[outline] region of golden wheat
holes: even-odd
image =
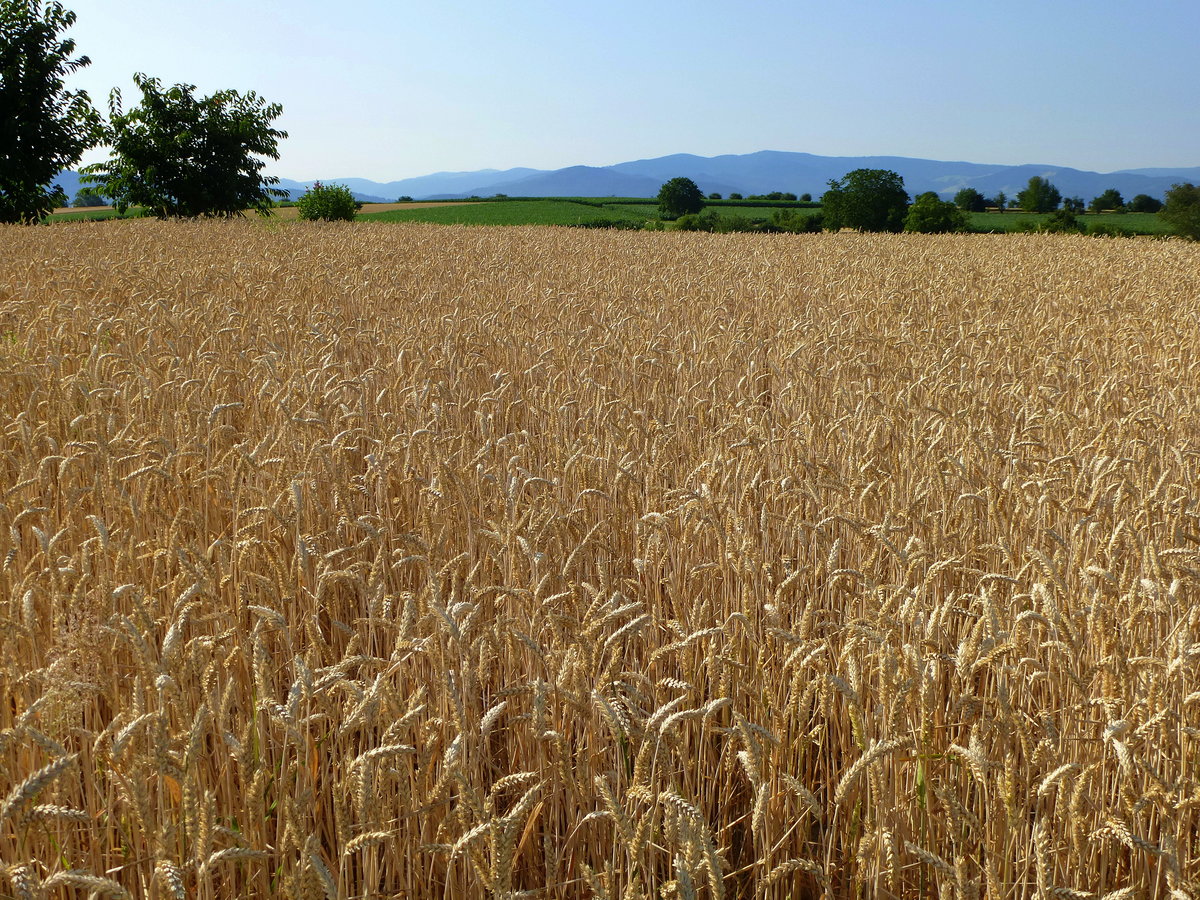
[[[508,229],[125,223],[2,230],[0,278],[0,889],[15,896],[290,897],[1103,897],[1200,894],[1200,604],[1200,249],[1187,244],[1042,236],[727,236]]]

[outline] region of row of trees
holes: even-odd
[[[87,92],[66,90],[65,78],[91,63],[63,33],[75,23],[76,15],[58,3],[39,0],[0,0],[0,111],[5,127],[0,133],[0,223],[36,223],[67,198],[51,181],[63,170],[77,164],[86,150],[102,144],[111,147],[110,159],[81,170],[95,193],[111,199],[120,211],[139,205],[162,217],[235,216],[250,208],[266,211],[283,192],[273,187],[279,179],[262,174],[266,159],[278,159],[278,142],[288,135],[271,124],[282,114],[282,106],[268,103],[253,92],[222,91],[199,98],[193,85],[164,86],[159,80],[140,73],[133,78],[143,97],[135,107],[124,109],[119,89],[110,94],[108,122],[94,109]]]
[[[1082,213],[1087,209],[1096,213],[1108,211],[1123,211],[1156,213],[1163,207],[1162,202],[1146,194],[1138,194],[1127,204],[1118,190],[1110,188],[1095,197],[1086,206],[1082,198],[1076,197],[1063,198],[1057,188],[1041,175],[1030,178],[1027,188],[1010,200],[1002,191],[990,200],[973,188],[964,188],[955,195],[954,202],[957,207],[967,212],[982,212],[991,207],[996,207],[1002,213],[1007,208],[1018,208],[1030,212],[1044,213],[1054,211],[1061,206],[1069,212]]]
[[[983,211],[990,203],[978,191],[968,188],[958,192],[953,202],[943,200],[934,192],[921,193],[911,204],[902,177],[894,171],[862,168],[848,173],[841,179],[829,181],[829,189],[821,198],[823,228],[834,230],[849,228],[864,231],[941,233],[967,230],[967,212]],[[1136,211],[1157,212],[1183,236],[1200,240],[1200,188],[1183,183],[1170,189],[1165,204],[1141,194],[1126,207],[1118,191],[1111,188],[1093,200],[1091,206],[1094,211],[1129,208]],[[658,196],[660,215],[670,219],[699,213],[704,206],[704,196],[691,178],[674,178],[663,185]],[[1058,190],[1046,179],[1035,175],[1014,200],[1024,210],[1031,212],[1050,212],[1058,209],[1063,200]],[[1071,216],[1084,211],[1082,199],[1069,198],[1061,215]],[[1009,200],[1002,192],[991,202],[1003,209]]]

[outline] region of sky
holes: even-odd
[[[1000,164],[1041,163],[1105,172],[1126,168],[1200,166],[1200,52],[1200,3],[1195,0],[866,0],[835,2],[740,0],[342,0],[202,0],[64,0],[79,18],[69,34],[93,63],[67,80],[106,111],[110,88],[121,87],[127,107],[138,101],[133,72],[196,86],[203,95],[225,88],[254,92],[285,109],[275,125],[289,133],[268,173],[299,180],[358,177],[387,181],[444,171],[607,164],[679,153],[707,156],[771,149],[832,156],[889,155]],[[104,151],[91,151],[84,163],[104,159]]]

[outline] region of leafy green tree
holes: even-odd
[[[744,196],[740,193],[736,192],[732,192],[729,196],[729,200],[742,200]]]
[[[299,219],[314,221],[352,221],[363,204],[356,200],[347,186],[336,184],[326,185],[318,181],[296,201]]]
[[[801,202],[812,202],[812,197],[811,193],[802,193],[799,198]]]
[[[713,192],[709,194],[707,199],[716,201],[722,199],[721,193],[717,192]]]
[[[93,189],[87,188],[83,188],[77,192],[72,205],[75,207],[94,207],[107,205],[104,197]]]
[[[1040,176],[1031,177],[1025,190],[1019,192],[1017,198],[1021,209],[1027,212],[1035,212],[1039,213],[1050,212],[1058,208],[1061,201],[1061,194],[1053,184]]]
[[[657,196],[660,214],[665,218],[675,219],[683,215],[700,212],[704,205],[704,197],[695,182],[685,177],[678,177],[670,180],[662,185]]]
[[[1062,205],[1063,209],[1073,214],[1082,214],[1085,209],[1084,200],[1080,197],[1063,198]]]
[[[1134,196],[1128,203],[1128,208],[1131,212],[1152,213],[1158,213],[1162,208],[1163,204],[1160,200],[1143,193]]]
[[[959,209],[966,212],[983,212],[986,208],[986,200],[978,190],[968,187],[960,190],[956,193],[953,203]]]
[[[994,203],[999,213],[1004,213],[1009,199],[1004,191],[1000,191],[995,194]]]
[[[1189,183],[1174,184],[1171,189],[1167,191],[1163,207],[1158,213],[1159,217],[1170,225],[1180,235],[1190,240],[1200,240],[1200,187]]]
[[[1124,207],[1124,202],[1122,196],[1118,190],[1110,188],[1092,200],[1090,206],[1091,210],[1098,213],[1107,210],[1114,210]]]
[[[142,103],[126,112],[122,110],[120,91],[113,90],[110,100],[110,128],[105,142],[112,146],[111,160],[84,168],[83,172],[122,212],[132,205],[141,205],[160,217],[235,217],[252,207],[262,213],[270,211],[273,197],[287,197],[285,192],[272,187],[279,179],[263,175],[264,157],[278,160],[278,141],[288,135],[270,125],[283,111],[279,104],[269,104],[253,92],[241,94],[233,90],[221,90],[208,97],[196,98],[194,85],[178,84],[164,90],[159,80],[139,73],[133,79],[143,95]]]
[[[941,200],[937,194],[931,191],[918,195],[909,209],[904,222],[904,230],[908,232],[931,233],[941,233],[963,231],[967,229],[967,218],[965,212],[953,202]]]
[[[842,179],[829,181],[830,189],[822,196],[822,203],[825,228],[832,230],[851,228],[862,231],[880,231],[897,232],[903,229],[909,199],[901,176],[890,170],[861,168],[847,173]]]
[[[0,223],[36,223],[62,200],[50,183],[59,172],[77,163],[84,152],[102,139],[103,123],[85,91],[67,91],[64,86],[64,78],[91,63],[87,56],[75,56],[75,42],[60,35],[75,23],[76,15],[55,1],[43,5],[42,0],[0,0],[0,195]]]

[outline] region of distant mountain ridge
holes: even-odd
[[[504,170],[489,169],[467,172],[443,172],[383,183],[361,178],[321,178],[322,182],[344,184],[363,202],[391,202],[404,195],[416,200],[485,197],[501,194],[526,197],[572,196],[587,197],[654,197],[664,181],[674,177],[689,177],[705,192],[759,194],[779,191],[820,196],[832,181],[857,168],[888,168],[903,176],[910,197],[931,190],[948,199],[961,189],[970,186],[990,198],[1000,190],[1014,198],[1034,174],[1049,179],[1065,197],[1078,196],[1086,201],[1113,187],[1127,199],[1142,193],[1161,199],[1171,186],[1182,181],[1200,182],[1200,167],[1130,169],[1103,173],[1047,164],[997,165],[891,156],[831,157],[799,152],[761,151],[749,154],[706,157],[689,154],[677,154],[598,167],[577,165],[550,171],[521,167]],[[315,182],[281,179],[278,187],[297,197]],[[71,198],[78,189],[78,174],[64,171],[58,179]]]

